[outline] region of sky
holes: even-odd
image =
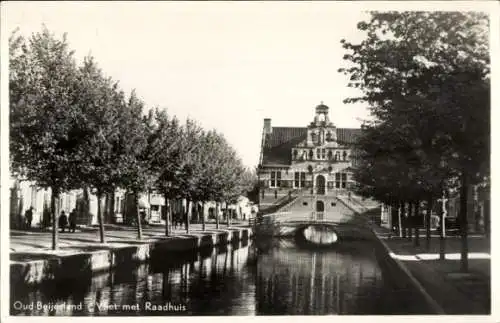
[[[370,118],[367,107],[362,104],[343,104],[343,99],[360,94],[347,86],[348,78],[337,71],[345,63],[341,57],[346,53],[339,42],[343,38],[357,43],[365,36],[356,29],[357,23],[367,17],[363,6],[351,3],[317,2],[209,2],[147,2],[108,2],[96,3],[74,2],[47,3],[35,2],[9,2],[3,9],[5,31],[9,31],[19,28],[22,34],[27,35],[41,30],[42,24],[58,36],[67,33],[68,40],[78,60],[91,53],[105,73],[120,82],[122,88],[129,93],[134,88],[149,108],[159,106],[181,119],[194,118],[206,129],[214,128],[221,132],[235,148],[247,167],[255,167],[258,163],[264,118],[271,118],[273,126],[295,126],[304,127],[313,119],[315,106],[322,101],[330,107],[330,119],[339,127],[359,127],[364,119]]]

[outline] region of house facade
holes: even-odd
[[[258,169],[259,185],[259,209],[263,211],[280,203],[293,194],[313,195],[325,197],[350,194],[350,190],[353,183],[352,172],[357,163],[356,152],[353,148],[356,138],[360,135],[361,129],[357,128],[339,128],[329,119],[329,107],[322,103],[315,108],[313,121],[303,127],[272,127],[270,118],[264,120],[260,160]],[[316,201],[319,211],[325,211],[325,201]]]
[[[51,190],[42,188],[34,182],[12,178],[9,183],[10,191],[10,228],[15,229],[24,229],[26,224],[26,211],[32,207],[33,217],[31,224],[32,228],[48,227],[51,223]],[[138,206],[139,212],[144,213],[144,219],[149,223],[164,223],[164,215],[165,201],[162,195],[153,191],[139,194],[137,208],[134,196],[123,189],[117,189],[114,193],[105,195],[101,202],[103,213],[104,223],[131,223],[136,221],[136,211]],[[76,211],[77,225],[98,225],[98,204],[97,197],[88,189],[79,189],[66,192],[60,194],[56,207],[58,217],[63,211],[68,215],[72,210]],[[221,219],[226,207],[225,203],[217,203],[211,201],[204,203],[192,203],[192,221],[201,221],[201,213],[207,219],[214,218],[217,213]],[[252,213],[250,201],[245,197],[241,196],[236,203],[227,205],[228,213],[235,219],[247,220]],[[183,213],[187,211],[187,202],[184,198],[171,201],[172,213]]]

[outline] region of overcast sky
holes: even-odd
[[[347,87],[347,78],[336,71],[343,63],[342,57],[345,53],[340,44],[342,38],[352,41],[360,40],[363,35],[356,31],[356,23],[366,17],[360,5],[351,3],[311,2],[193,3],[151,2],[97,3],[21,3],[11,2],[4,9],[5,23],[9,31],[19,27],[21,33],[28,35],[41,29],[42,23],[58,35],[67,34],[70,45],[79,59],[91,52],[106,74],[119,81],[123,89],[128,92],[134,88],[149,107],[158,106],[183,119],[189,116],[199,121],[204,128],[217,128],[236,149],[247,166],[257,166],[264,118],[272,118],[272,126],[304,126],[312,120],[315,106],[322,101],[330,107],[330,119],[339,127],[357,127],[369,116],[365,105],[343,105],[342,99],[358,94]]]

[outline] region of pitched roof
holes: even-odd
[[[337,128],[337,141],[341,144],[351,144],[355,143],[357,139],[360,135],[361,133],[361,129],[359,128]]]
[[[271,134],[266,135],[263,151],[263,156],[262,165],[278,165],[287,166],[291,164],[291,149],[306,138],[307,134],[307,128],[297,127],[273,127]]]
[[[263,149],[262,164],[264,165],[287,166],[291,165],[291,149],[303,141],[307,139],[307,128],[303,127],[272,127],[272,132],[266,135]],[[337,128],[337,141],[341,144],[351,144],[355,142],[357,138],[361,133],[361,129],[353,128]]]

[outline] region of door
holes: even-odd
[[[325,209],[324,202],[319,200],[316,203],[316,215],[315,220],[323,220],[324,218],[324,207]]]
[[[316,204],[316,211],[319,212],[324,212],[324,202],[322,201],[317,201]]]
[[[322,175],[318,175],[316,179],[317,194],[320,195],[324,195],[325,193],[325,177]]]

